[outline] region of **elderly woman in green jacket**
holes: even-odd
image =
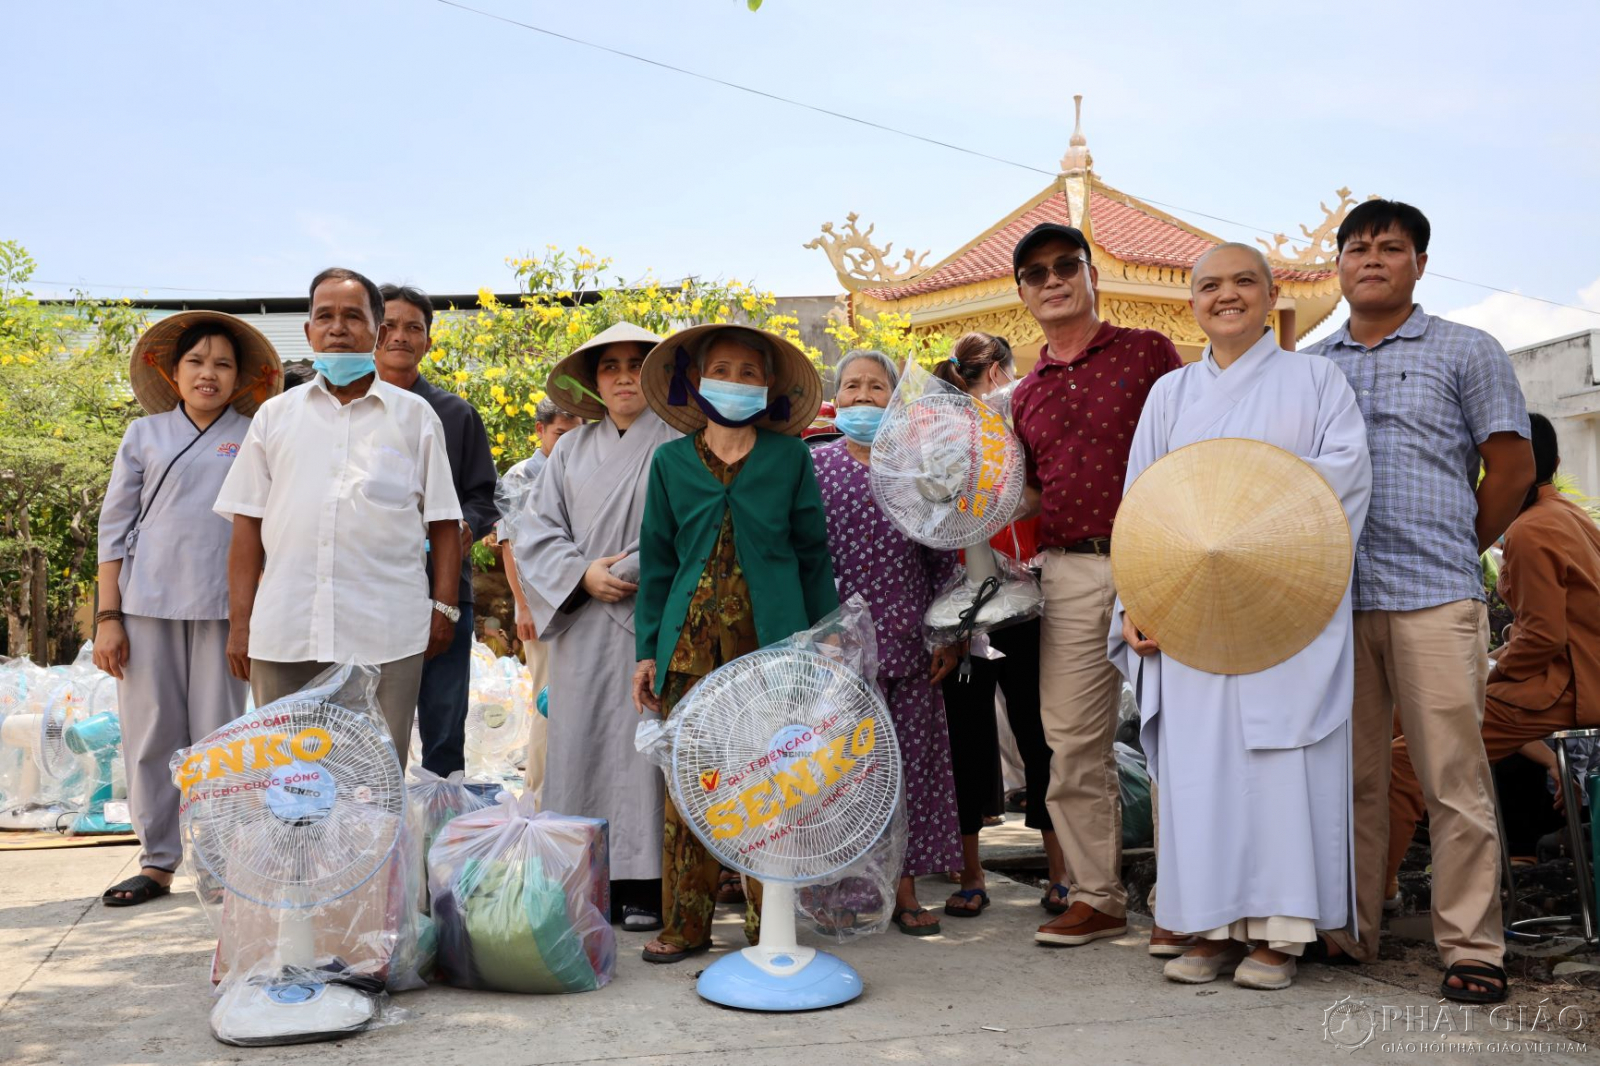
[[[638,663],[634,684],[635,703],[669,716],[694,683],[735,658],[809,628],[838,607],[823,508],[808,449],[798,435],[821,406],[821,380],[802,352],[776,335],[742,327],[709,324],[682,331],[655,347],[641,371],[647,400],[662,419],[689,435],[658,448],[652,462],[640,543],[640,573],[635,616]],[[669,800],[664,811],[662,932],[642,952],[648,962],[675,962],[710,946],[710,928],[720,870]],[[753,944],[758,934],[759,887],[752,882],[747,901],[746,934]]]

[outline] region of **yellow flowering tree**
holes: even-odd
[[[432,329],[433,346],[422,370],[433,382],[471,401],[483,417],[497,464],[502,469],[530,454],[535,447],[534,414],[553,365],[584,342],[615,323],[626,320],[663,336],[692,324],[738,321],[774,332],[801,346],[815,362],[821,355],[801,342],[797,318],[775,312],[776,297],[737,280],[664,282],[650,274],[631,284],[619,276],[605,282],[612,263],[580,245],[574,257],[550,245],[542,256],[507,259],[516,279],[520,297],[515,305],[498,301],[489,290],[480,291],[478,309],[438,313]]]
[[[940,332],[914,333],[910,315],[893,312],[885,312],[873,317],[861,317],[853,326],[837,314],[824,331],[838,342],[841,353],[857,348],[882,351],[902,367],[912,358],[931,371],[938,362],[948,358],[954,338]]]

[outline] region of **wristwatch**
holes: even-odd
[[[433,609],[446,617],[452,623],[458,623],[461,617],[461,610],[457,607],[448,605],[440,601],[432,601]]]

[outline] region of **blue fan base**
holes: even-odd
[[[707,966],[698,980],[697,991],[702,998],[724,1006],[763,1012],[803,1011],[832,1007],[852,1001],[860,995],[863,987],[858,974],[850,965],[828,953],[818,952],[810,963],[792,975],[773,976],[749,962],[741,952],[735,952]]]

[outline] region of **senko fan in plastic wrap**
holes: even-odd
[[[938,550],[966,550],[965,581],[934,601],[924,619],[935,634],[959,640],[1038,612],[1043,598],[1036,581],[1003,572],[987,542],[1011,522],[1025,488],[1025,465],[1021,447],[1000,413],[978,400],[931,377],[917,367],[909,367],[873,441],[870,481],[875,501],[888,519],[911,539]]]
[[[243,1045],[294,1043],[336,1038],[366,1028],[376,1017],[376,1005],[362,981],[342,981],[315,955],[314,907],[353,892],[381,869],[396,845],[403,819],[404,795],[400,764],[384,726],[375,717],[323,700],[288,698],[265,706],[200,741],[176,772],[183,793],[183,819],[194,856],[234,895],[280,911],[275,972],[235,982],[224,991],[212,1013],[212,1031],[222,1042]]]
[[[794,917],[795,885],[826,879],[864,854],[887,831],[902,788],[902,761],[888,710],[875,688],[841,664],[812,650],[784,647],[758,650],[712,672],[675,710],[669,723],[673,736],[668,783],[674,802],[696,835],[724,865],[760,879],[764,885],[761,943],[718,960],[702,973],[697,989],[704,998],[728,1006],[771,1011],[804,1010],[846,1003],[861,993],[861,982],[854,970],[837,957],[797,944]]]

